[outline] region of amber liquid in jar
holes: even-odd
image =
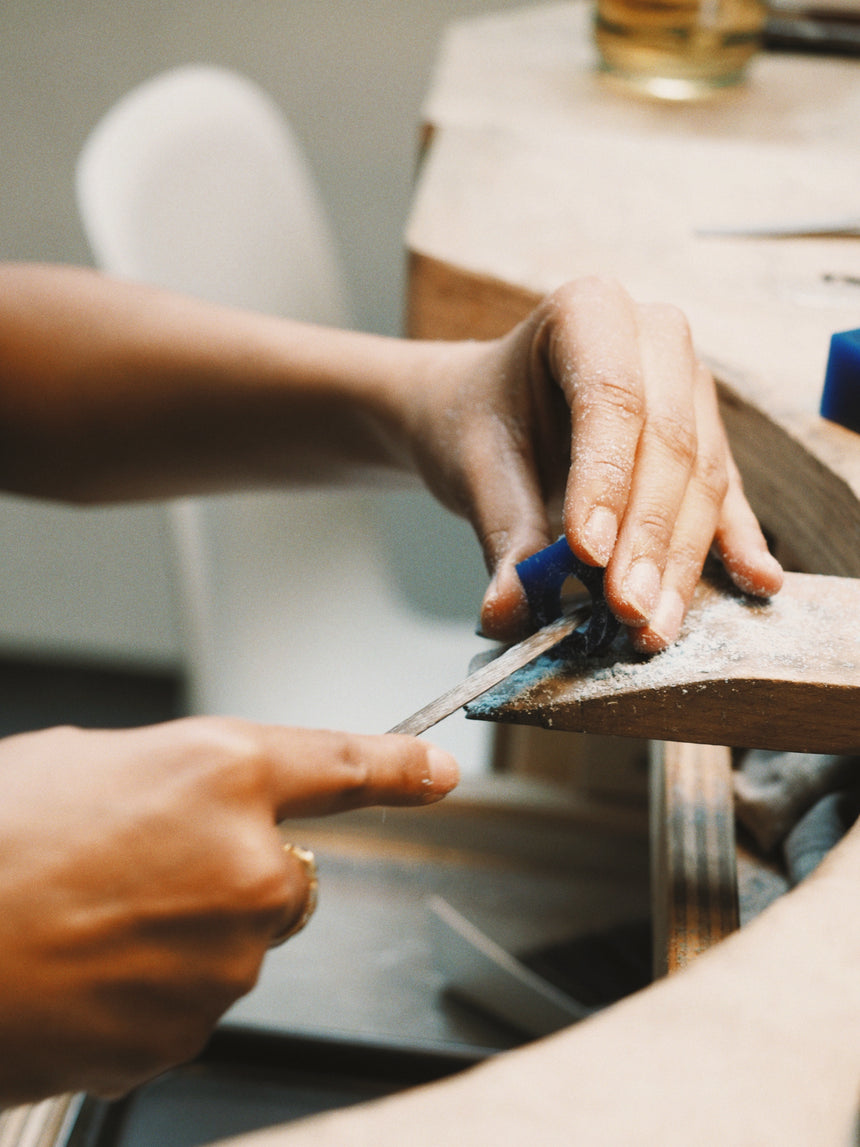
[[[604,70],[632,86],[654,95],[679,99],[695,97],[740,80],[747,64],[759,46],[766,13],[763,0],[597,0],[595,39]]]

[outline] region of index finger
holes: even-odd
[[[569,543],[578,556],[593,565],[606,566],[611,558],[630,492],[636,453],[645,417],[645,403],[635,304],[620,284],[602,279],[578,280],[558,296],[564,312],[554,331],[549,355],[552,371],[568,402],[571,420],[571,464],[565,493],[564,524]]]
[[[439,800],[457,784],[459,772],[455,759],[444,750],[410,736],[395,734],[367,735],[273,726],[263,728],[264,747],[272,767],[277,818],[325,815],[373,805],[404,806],[429,804]]]

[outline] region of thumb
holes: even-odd
[[[471,520],[481,546],[491,579],[483,600],[481,612],[481,629],[484,636],[503,641],[518,640],[530,630],[530,617],[524,591],[515,569],[517,563],[549,544],[552,533],[543,497],[538,484],[535,469],[530,460],[518,452],[512,457],[511,446],[507,443],[507,449],[494,451],[481,473],[481,484],[474,492]]]

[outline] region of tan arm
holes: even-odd
[[[712,378],[695,359],[686,320],[673,308],[636,304],[618,284],[589,278],[559,289],[505,338],[488,342],[421,342],[333,330],[210,305],[68,267],[10,265],[0,267],[0,489],[83,502],[164,496],[241,486],[329,482],[408,471],[419,475],[442,503],[471,521],[494,579],[483,601],[482,620],[486,634],[505,639],[522,627],[524,602],[514,563],[549,542],[557,530],[549,510],[565,491],[565,531],[581,558],[606,566],[611,607],[652,651],[674,639],[712,542],[735,582],[757,593],[775,593],[782,578],[743,495],[718,414]]]
[[[12,264],[0,268],[0,487],[17,492],[82,501],[153,497],[247,485],[339,480],[359,470],[407,467],[402,438],[395,443],[395,411],[407,382],[419,385],[429,356],[422,345],[306,325],[221,307],[135,284],[121,283],[80,268]]]
[[[590,1147],[744,1147],[756,1143],[795,1147],[849,1147],[856,1142],[860,1067],[860,915],[856,911],[860,866],[860,831],[858,827],[810,880],[776,903],[756,921],[676,975],[577,1026],[439,1084],[370,1105],[236,1140],[243,1147],[436,1147],[440,1143],[456,1143],[458,1147],[568,1147],[581,1144]]]

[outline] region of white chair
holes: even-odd
[[[453,522],[423,494],[328,491],[248,494],[185,500],[168,506],[177,557],[193,710],[226,713],[262,720],[369,731],[383,730],[454,682],[475,651],[474,622],[480,588],[471,601],[427,612],[397,573],[411,546],[437,564],[440,586],[469,566],[479,569],[476,546],[464,524]],[[96,265],[113,275],[176,289],[207,299],[325,324],[345,324],[349,316],[346,294],[326,216],[298,142],[271,99],[248,80],[218,67],[188,66],[162,74],[129,93],[96,126],[81,153],[76,176],[79,211]],[[440,725],[436,739],[457,753],[466,771],[480,771],[489,757],[488,729],[457,716]]]

